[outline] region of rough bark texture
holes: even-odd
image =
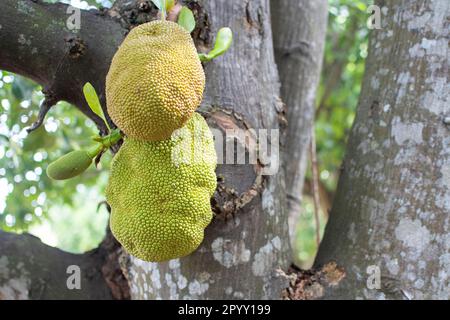
[[[100,247],[85,254],[71,254],[45,245],[37,238],[28,234],[20,235],[7,233],[0,230],[0,300],[19,299],[99,299],[126,298],[127,292],[121,292],[121,288],[116,287],[117,281],[112,276],[110,263],[117,265],[117,261],[109,261],[109,254],[120,247],[113,245],[115,249],[109,248],[106,240]],[[80,290],[76,289],[68,290],[67,280],[74,272],[67,272],[69,266],[74,265],[80,267]],[[115,282],[114,288],[107,285],[110,280]],[[124,293],[126,296],[119,296]]]
[[[105,100],[103,91],[106,74],[113,55],[117,49],[127,31],[111,18],[97,11],[81,11],[80,30],[68,30],[67,23],[71,15],[67,10],[68,6],[63,4],[48,4],[27,0],[3,0],[1,4],[0,19],[0,69],[11,71],[32,79],[42,85],[44,93],[47,99],[41,110],[48,109],[62,99],[75,105],[84,113],[95,122],[101,131],[105,132],[105,125],[90,109],[87,105],[82,94],[82,87],[87,82],[91,82],[100,94],[101,103],[105,107]]]
[[[316,263],[320,265],[332,259],[345,268],[347,275],[338,288],[328,293],[327,298],[341,298],[450,299],[450,237],[449,232],[450,216],[450,154],[449,125],[443,120],[449,116],[448,47],[450,3],[446,0],[422,0],[418,1],[377,1],[382,8],[382,29],[372,31],[366,73],[356,119],[350,136],[347,156],[345,160],[336,198]],[[368,278],[367,269],[371,265],[379,266],[381,273],[381,287],[378,291],[369,289],[366,284]]]
[[[307,156],[314,116],[316,91],[319,81],[321,70],[327,24],[328,10],[326,0],[280,0],[271,2],[272,16],[272,25],[276,63],[278,67],[281,83],[281,98],[286,105],[288,124],[284,149],[284,165],[286,169],[286,185],[289,225],[291,240],[295,239],[294,234],[300,213],[300,206],[307,161]]]
[[[256,165],[220,165],[217,171],[221,181],[212,203],[217,217],[206,231],[205,241],[197,252],[185,258],[159,264],[143,262],[123,254],[120,261],[131,286],[131,297],[135,299],[169,298],[280,298],[289,280],[280,276],[276,269],[288,270],[290,251],[285,200],[283,166],[274,175],[262,176],[261,171],[264,167],[280,165],[274,158],[268,163],[262,156]],[[86,107],[82,95],[81,86],[89,80],[99,91],[104,110],[104,80],[112,57],[127,31],[135,25],[155,19],[157,11],[147,0],[117,1],[111,10],[82,12],[81,29],[75,33],[66,29],[67,5],[51,5],[29,0],[4,0],[0,5],[0,68],[32,78],[44,86],[47,94],[47,103],[42,106],[43,116],[50,105],[59,100],[69,101],[91,118],[98,120]],[[185,1],[197,17],[197,27],[192,34],[200,52],[212,46],[213,36],[221,26],[230,26],[234,33],[234,45],[226,55],[206,65],[207,85],[201,111],[212,127],[222,131],[235,128],[278,129],[283,109],[279,97],[279,83],[273,55],[269,0],[253,0],[236,2],[210,1]],[[115,298],[126,297],[116,273],[119,268],[101,268],[107,282]],[[52,275],[43,260],[42,266],[37,266],[48,278]],[[116,250],[107,250],[108,261],[117,258]],[[30,253],[10,250],[18,256]],[[87,254],[80,256],[80,260],[89,259]],[[0,242],[0,251],[5,250],[4,243]],[[17,257],[8,257],[8,261],[15,261]],[[100,131],[105,127],[97,121]],[[52,253],[56,259],[63,255]],[[42,246],[49,252],[55,250]],[[20,241],[19,235],[14,240]]]
[[[184,258],[164,263],[146,263],[132,258],[129,274],[132,297],[139,299],[155,298],[172,299],[279,299],[288,282],[277,274],[277,269],[287,270],[290,259],[290,249],[285,204],[284,179],[282,167],[275,175],[259,177],[253,166],[245,165],[223,165],[217,170],[224,178],[225,190],[221,197],[230,197],[229,191],[233,189],[239,194],[247,193],[250,197],[249,202],[229,212],[233,218],[222,220],[223,212],[219,212],[218,216],[207,229],[204,242],[196,252]],[[234,44],[229,52],[206,66],[207,87],[202,107],[212,125],[220,129],[232,128],[239,122],[242,128],[267,129],[278,129],[282,107],[279,98],[278,77],[273,55],[269,0],[253,0],[236,2],[216,1],[197,1],[208,16],[208,23],[211,34],[215,34],[221,26],[230,26],[234,34]],[[227,209],[229,201],[219,207]]]

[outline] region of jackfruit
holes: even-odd
[[[49,177],[55,180],[63,180],[72,178],[80,174],[86,170],[91,164],[93,159],[89,153],[85,150],[75,150],[64,155],[48,165],[46,172]]]
[[[113,58],[106,80],[106,90],[107,110],[112,120],[127,136],[137,140],[148,141],[166,140],[170,137],[173,131],[183,126],[192,115],[201,102],[205,83],[205,75],[195,47],[190,34],[177,24],[169,21],[153,21],[133,28],[121,45]]]
[[[201,115],[196,112],[184,127],[175,131],[171,138],[163,141],[146,142],[127,137],[111,164],[110,178],[106,190],[106,198],[111,208],[110,225],[113,235],[131,255],[146,261],[163,261],[188,255],[196,249],[203,240],[204,230],[212,219],[210,200],[216,188],[215,168],[217,161],[213,138],[206,122]]]

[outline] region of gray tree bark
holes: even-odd
[[[82,94],[82,87],[87,82],[91,82],[100,94],[99,98],[105,107],[105,100],[103,91],[105,79],[99,76],[106,74],[109,68],[109,63],[127,31],[118,23],[103,13],[95,11],[81,11],[80,29],[69,30],[68,23],[73,12],[69,10],[67,5],[59,3],[53,4],[46,4],[39,1],[25,0],[5,0],[1,2],[0,23],[0,68],[23,75],[41,84],[46,98],[41,107],[41,113],[37,124],[41,123],[49,109],[59,101],[63,100],[73,104],[95,122],[101,132],[105,132],[105,126],[102,120],[92,112],[86,103]],[[98,43],[105,44],[100,47]]]
[[[120,271],[118,259],[121,248],[110,234],[105,239],[99,247],[84,254],[71,254],[44,244],[37,238],[28,234],[20,235],[5,232],[0,230],[0,300],[57,299],[125,299],[129,298],[129,292],[127,284]],[[73,270],[73,266],[80,268]]]
[[[218,167],[218,174],[224,177],[216,195],[218,207],[214,221],[206,230],[205,239],[200,248],[189,256],[164,263],[146,263],[132,258],[129,274],[132,298],[193,299],[281,299],[282,290],[288,286],[287,280],[279,275],[277,269],[286,271],[290,263],[290,250],[285,202],[284,171],[282,167],[273,175],[261,177],[259,165],[225,165]],[[212,127],[223,129],[231,128],[278,129],[282,107],[279,96],[279,83],[273,53],[269,0],[255,0],[234,2],[214,1],[197,1],[208,15],[209,29],[213,36],[221,26],[230,26],[234,34],[234,42],[230,51],[220,58],[205,66],[207,84],[202,109]],[[230,214],[229,220],[222,218]]]
[[[356,118],[351,134],[336,197],[316,263],[320,265],[334,258],[345,269],[347,276],[336,289],[327,292],[326,298],[362,299],[450,299],[450,236],[449,232],[450,192],[449,87],[448,82],[448,47],[450,3],[446,0],[404,1],[378,1],[381,11],[382,29],[372,31],[364,81]],[[381,279],[379,290],[376,281],[377,273],[379,267]]]
[[[284,148],[284,164],[286,172],[286,188],[290,235],[292,241],[294,241],[295,230],[301,212],[300,207],[307,162],[307,156],[314,120],[316,91],[319,83],[321,71],[328,15],[328,5],[326,0],[280,0],[271,2],[272,16],[272,25],[276,63],[278,67],[281,83],[281,97],[287,108],[286,116],[289,120]]]

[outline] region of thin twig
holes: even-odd
[[[310,147],[310,154],[312,173],[312,178],[311,180],[312,184],[312,188],[314,203],[314,211],[316,231],[316,237],[317,247],[320,243],[320,229],[319,210],[320,206],[319,189],[319,185],[318,168],[316,148],[315,129],[313,125],[312,129]]]
[[[38,115],[38,119],[29,127],[25,130],[29,133],[37,129],[43,124],[46,114],[48,113],[52,106],[53,106],[59,101],[54,96],[50,95],[46,95],[46,96],[41,105],[39,111]]]

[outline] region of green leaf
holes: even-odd
[[[231,29],[227,27],[223,28],[221,28],[218,32],[215,43],[214,48],[209,54],[213,56],[214,58],[219,56],[225,53],[230,47],[232,43],[233,35]]]
[[[83,90],[83,92],[86,100],[89,106],[93,112],[101,118],[105,123],[109,130],[110,129],[105,116],[101,107],[101,105],[98,96],[94,87],[88,82],[84,85]]]
[[[196,24],[194,16],[192,12],[189,8],[183,6],[179,14],[178,20],[178,24],[181,26],[190,33],[195,29]]]
[[[209,61],[225,53],[230,47],[232,43],[233,37],[233,35],[231,29],[227,27],[226,27],[219,29],[216,39],[213,50],[212,50],[207,54],[202,54],[204,53],[199,54],[199,56],[200,60],[204,62]]]

